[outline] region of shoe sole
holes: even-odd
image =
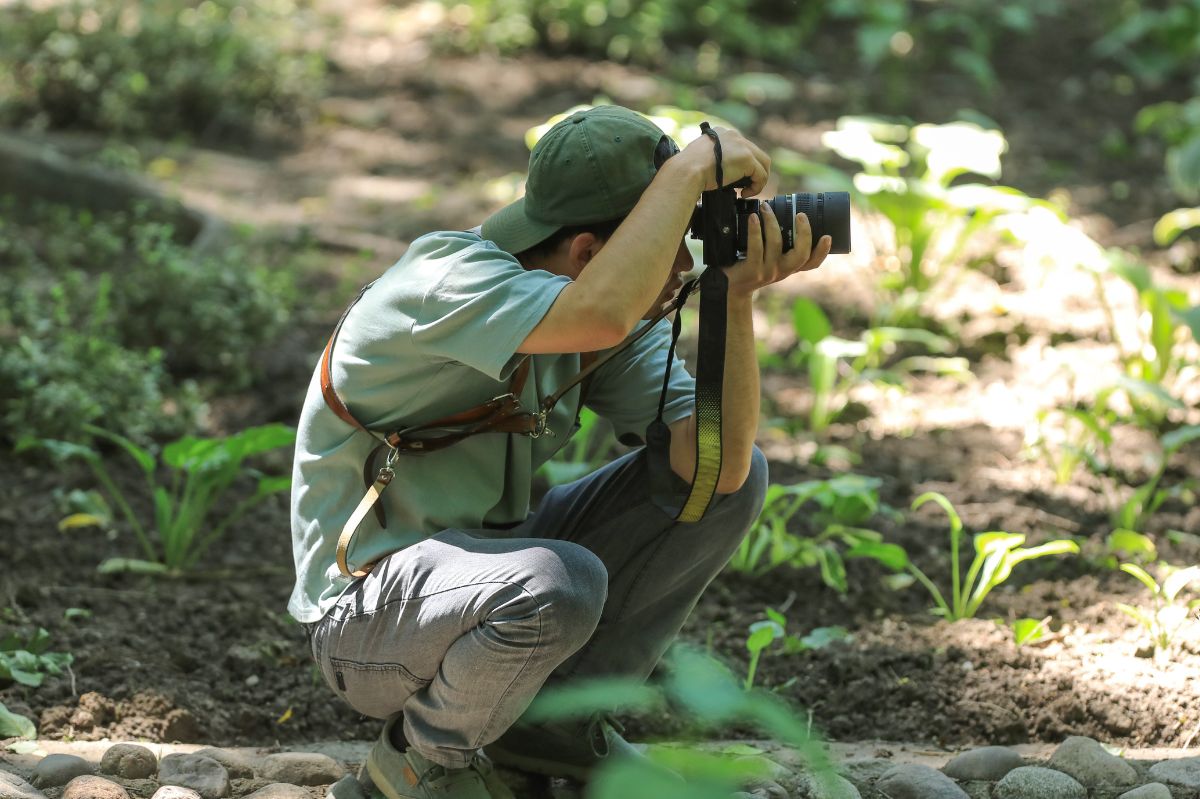
[[[591,775],[591,769],[575,766],[557,761],[548,760],[521,755],[493,745],[485,748],[485,752],[495,764],[518,770],[551,777],[560,777],[573,779],[579,782],[587,782]]]
[[[418,799],[420,798],[412,794],[402,794],[397,791],[377,768],[375,764],[372,760],[368,759],[365,765],[366,770],[372,781],[374,792],[373,797],[381,796],[387,799]]]

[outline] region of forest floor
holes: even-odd
[[[943,752],[974,744],[1054,743],[1076,734],[1127,747],[1189,747],[1200,735],[1200,630],[1189,628],[1165,663],[1149,659],[1141,630],[1116,605],[1146,602],[1141,585],[1100,563],[1112,508],[1147,471],[1154,438],[1133,428],[1118,430],[1112,457],[1126,484],[1081,472],[1063,487],[1025,445],[1039,410],[1086,398],[1116,375],[1116,360],[1090,276],[1079,269],[1036,270],[1008,251],[994,265],[1002,280],[969,272],[928,312],[957,336],[974,378],[922,377],[905,391],[860,385],[851,392],[855,421],[834,424],[820,440],[859,453],[851,471],[882,478],[881,500],[903,512],[922,491],[940,491],[959,509],[967,530],[1025,532],[1033,543],[1070,534],[1080,540],[1084,556],[1026,562],[985,603],[977,620],[948,623],[933,616],[920,589],[888,590],[874,562],[851,561],[845,596],[826,588],[816,571],[782,567],[754,579],[727,571],[714,582],[681,635],[711,651],[745,674],[747,629],[770,606],[786,613],[791,634],[840,624],[852,638],[819,650],[764,656],[756,682],[793,701],[831,741],[898,741]],[[362,3],[355,25],[334,44],[338,71],[316,119],[293,144],[236,149],[147,143],[144,157],[169,157],[176,166],[164,183],[186,202],[224,218],[312,242],[318,266],[305,278],[310,299],[286,340],[261,355],[268,388],[213,403],[216,430],[276,419],[294,423],[317,355],[341,305],[425,230],[472,227],[512,193],[526,164],[525,130],[598,95],[639,107],[673,102],[671,85],[645,69],[569,58],[435,58],[424,45],[419,14],[398,26],[385,7]],[[75,656],[69,679],[50,680],[36,692],[5,688],[0,702],[37,720],[42,738],[84,741],[103,738],[255,746],[370,740],[379,728],[332,697],[310,664],[302,632],[284,611],[292,585],[288,514],[283,498],[261,506],[213,552],[205,570],[226,575],[167,580],[95,573],[97,562],[134,545],[97,531],[58,532],[60,489],[88,486],[85,474],[7,460],[0,464],[0,538],[15,542],[0,581],[0,602],[14,620],[51,629],[54,649]],[[1121,163],[1105,157],[1091,144],[1147,101],[1108,92],[1101,77],[1082,75],[1067,85],[1056,72],[1028,66],[1017,47],[996,93],[983,108],[966,81],[945,80],[907,112],[917,121],[944,121],[954,109],[971,105],[999,121],[1009,142],[1003,181],[1035,196],[1066,195],[1079,226],[1103,245],[1152,250],[1150,227],[1168,202],[1156,188],[1114,201],[1112,183],[1161,173],[1160,155],[1136,152]],[[856,221],[854,252],[775,290],[780,297],[809,296],[825,304],[839,334],[852,339],[865,327],[887,241],[876,225]],[[844,111],[850,91],[830,75],[797,80],[795,102],[761,107],[756,137],[814,155],[821,135]],[[945,517],[929,509],[874,524],[941,584],[948,578]],[[810,462],[819,437],[764,428],[761,440],[777,483],[829,477],[833,469]],[[1200,534],[1200,509],[1172,499],[1148,523],[1162,557],[1173,563],[1200,563],[1200,537],[1166,536],[1168,529]],[[804,379],[773,370],[764,376],[767,414],[779,418],[804,412]],[[1002,620],[1048,617],[1052,633],[1037,644],[1017,648]],[[1188,287],[1178,265],[1196,254],[1178,248],[1148,254],[1158,279]],[[683,727],[665,715],[634,720],[636,734],[670,737]],[[763,315],[762,336],[772,350],[787,352],[793,335]],[[1171,463],[1167,481],[1200,474],[1195,447]],[[1131,313],[1133,298],[1112,285],[1116,312]],[[136,476],[114,455],[111,470],[132,486]],[[58,143],[79,153],[93,145],[66,135]],[[87,619],[62,620],[67,607],[91,611]]]

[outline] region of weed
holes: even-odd
[[[24,638],[16,632],[10,633],[0,640],[0,682],[13,682],[33,688],[39,687],[47,675],[58,676],[73,663],[73,656],[69,653],[49,652],[50,634],[43,628],[38,628],[34,634]]]
[[[31,740],[36,738],[37,733],[36,728],[32,721],[26,717],[9,710],[4,704],[0,702],[0,739],[15,738]]]
[[[1136,564],[1124,563],[1120,568],[1143,584],[1151,594],[1151,607],[1146,610],[1122,603],[1118,603],[1118,608],[1139,623],[1149,636],[1154,648],[1156,660],[1161,661],[1168,656],[1175,637],[1189,619],[1193,611],[1200,607],[1200,599],[1183,600],[1181,596],[1183,589],[1193,582],[1200,581],[1200,565],[1170,571],[1160,584],[1144,569]]]
[[[230,526],[267,497],[290,487],[290,476],[266,476],[244,465],[247,458],[294,443],[295,431],[283,425],[273,424],[251,428],[225,438],[200,438],[187,436],[165,446],[161,453],[162,464],[170,470],[169,480],[159,483],[160,464],[154,454],[121,435],[89,425],[88,432],[121,448],[141,469],[154,510],[151,524],[144,524],[132,508],[130,500],[109,475],[98,452],[77,444],[54,440],[24,441],[22,447],[42,446],[59,458],[82,457],[135,534],[145,559],[112,558],[99,565],[102,572],[133,571],[148,573],[179,572],[194,568],[200,557]],[[225,509],[221,503],[227,490],[243,475],[257,479],[256,491],[229,509],[212,527],[204,529],[209,517]],[[155,541],[147,532],[153,530]]]
[[[911,509],[916,510],[929,501],[934,501],[946,512],[950,523],[950,549],[951,589],[949,602],[929,577],[910,560],[905,550],[900,545],[878,542],[862,543],[846,553],[846,557],[868,557],[876,560],[898,573],[905,573],[925,587],[937,605],[933,612],[951,621],[973,617],[988,594],[1010,576],[1013,568],[1021,562],[1049,555],[1079,553],[1079,546],[1073,541],[1065,539],[1054,540],[1032,548],[1023,548],[1025,536],[1001,531],[976,534],[973,539],[976,554],[965,576],[961,578],[959,551],[964,534],[961,519],[947,498],[936,492],[926,492],[915,499]]]
[[[1015,645],[1019,648],[1025,645],[1043,640],[1049,631],[1049,623],[1052,618],[1048,616],[1042,619],[1022,618],[1014,621],[1008,626],[1013,633]]]
[[[758,664],[763,652],[771,648],[776,641],[782,641],[782,650],[786,655],[813,649],[821,649],[834,642],[850,638],[850,634],[840,626],[815,628],[810,634],[801,637],[786,634],[787,619],[783,614],[768,607],[765,612],[767,619],[750,624],[746,646],[750,653],[750,660],[746,677],[743,684],[745,690],[749,691],[753,686]]]

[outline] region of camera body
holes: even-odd
[[[795,215],[803,211],[808,217],[814,245],[824,234],[832,237],[831,253],[842,254],[850,252],[850,205],[848,192],[798,193],[779,195],[770,200],[745,199],[737,197],[735,185],[704,192],[694,211],[689,227],[691,238],[702,240],[704,263],[709,266],[729,266],[744,258],[747,248],[748,219],[750,215],[759,213],[762,203],[770,206],[780,225],[782,236],[782,251],[787,252],[795,245]]]

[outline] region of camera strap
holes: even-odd
[[[663,418],[672,364],[681,328],[681,313],[677,312],[673,321],[672,334],[657,415],[647,430],[647,452],[650,460],[652,488],[657,503],[681,522],[697,522],[703,517],[711,503],[721,471],[722,461],[722,402],[726,340],[728,277],[719,266],[709,263],[700,278],[690,282],[681,290],[678,300],[680,309],[694,288],[700,288],[700,313],[695,398],[695,443],[696,461],[689,494],[680,507],[671,500],[675,495],[671,488],[670,444],[671,434]],[[707,122],[702,122],[700,131],[713,140],[717,186],[723,186],[722,152],[719,137]]]

